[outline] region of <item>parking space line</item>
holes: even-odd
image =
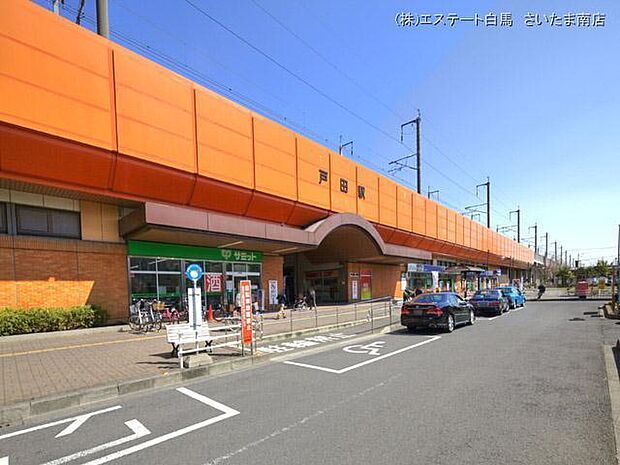
[[[112,407],[85,414],[72,417],[57,421],[20,430],[0,436],[0,440],[6,439],[28,433],[67,423],[73,423],[69,427],[62,431],[65,431],[73,425],[77,423],[78,427],[86,420],[93,416],[113,411],[122,408],[118,405]]]
[[[85,463],[82,465],[100,465],[151,447],[179,437],[240,414],[240,412],[234,409],[193,391],[183,387],[176,389],[177,391],[202,403],[218,410],[222,412],[222,414],[166,434],[160,436],[136,445]]]
[[[433,336],[428,339],[420,342],[397,350],[356,364],[340,369],[334,369],[327,367],[323,367],[315,365],[302,363],[301,362],[287,361],[283,362],[283,363],[317,370],[335,374],[342,374],[347,372],[392,356],[435,341],[441,338],[441,336]]]

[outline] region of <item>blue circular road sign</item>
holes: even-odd
[[[192,281],[196,281],[200,279],[203,275],[203,271],[200,265],[196,264],[192,264],[187,267],[187,268],[185,272],[186,277]]]

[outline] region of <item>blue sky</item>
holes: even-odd
[[[354,141],[353,158],[375,169],[387,170],[389,160],[406,155],[415,143],[411,130],[405,136],[405,146],[398,143],[400,124],[413,118],[418,108],[422,111],[423,188],[440,189],[439,200],[458,211],[484,200],[475,196],[475,185],[492,179],[492,227],[509,225],[508,211],[522,207],[522,236],[529,238],[528,227],[538,223],[540,237],[546,232],[573,255],[590,260],[614,257],[620,212],[620,5],[615,1],[377,1],[189,0],[319,91],[312,89],[200,13],[184,0],[109,0],[112,39],[337,150],[339,137]],[[433,15],[455,13],[461,17],[512,12],[513,27],[489,27],[460,21],[453,25],[398,27],[394,18],[398,12]],[[581,13],[605,13],[605,27],[550,26],[543,15]],[[86,0],[84,26],[92,27],[95,0]],[[523,25],[526,13],[539,14],[543,25],[530,28]],[[73,19],[78,0],[65,0],[64,15]],[[405,169],[396,175],[414,185],[416,173]],[[49,9],[49,0],[36,0]]]

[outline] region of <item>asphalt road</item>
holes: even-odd
[[[84,408],[26,425],[0,430],[0,464],[106,464],[324,464],[615,464],[615,448],[602,344],[614,329],[601,330],[606,323],[595,316],[596,302],[530,303],[526,308],[495,319],[479,319],[473,327],[461,327],[451,334],[396,332],[300,343],[311,347],[286,351],[278,361],[262,367],[163,390],[124,397],[115,402],[96,403]]]

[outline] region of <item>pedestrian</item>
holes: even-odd
[[[316,302],[316,292],[314,288],[312,286],[309,291],[309,297],[310,309],[315,309],[315,311],[317,307]]]
[[[416,297],[424,293],[423,292],[418,286],[415,291],[415,295]]]
[[[241,315],[240,314],[241,310],[242,300],[241,294],[239,291],[236,295],[235,300],[235,306],[233,314],[233,316],[237,314]],[[238,312],[240,313],[235,313]]]
[[[546,290],[546,288],[542,282],[538,287],[538,293],[537,300],[541,300],[540,299],[545,292]]]

